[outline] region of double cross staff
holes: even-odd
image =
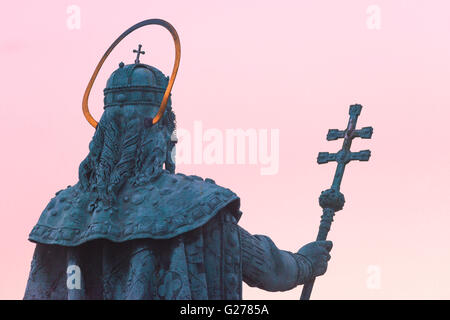
[[[342,149],[336,153],[320,152],[316,161],[320,164],[326,163],[330,161],[337,161],[337,166],[333,181],[331,188],[321,192],[319,199],[319,204],[322,208],[323,212],[316,241],[323,241],[327,239],[327,236],[332,224],[335,213],[343,208],[345,202],[344,195],[340,192],[340,188],[346,164],[353,160],[368,161],[371,154],[370,150],[365,150],[357,152],[351,152],[350,149],[353,139],[357,137],[365,139],[370,139],[373,132],[373,127],[365,127],[359,130],[355,130],[358,117],[361,112],[362,106],[358,104],[350,106],[349,113],[350,117],[347,128],[342,131],[335,129],[330,129],[327,135],[327,141],[336,140],[340,138],[344,138]],[[304,284],[300,300],[309,300],[315,280],[315,278]]]

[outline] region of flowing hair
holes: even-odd
[[[79,178],[81,187],[84,191],[97,192],[100,199],[105,203],[112,205],[121,189],[126,182],[136,185],[142,185],[153,181],[158,178],[164,169],[174,173],[175,169],[175,164],[171,156],[175,142],[170,139],[175,129],[175,116],[169,102],[164,115],[157,124],[151,126],[151,119],[145,116],[150,112],[148,106],[138,106],[110,107],[106,108],[99,122],[95,133],[89,145],[89,153],[79,166]]]

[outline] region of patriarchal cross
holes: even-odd
[[[330,129],[327,135],[327,141],[335,140],[342,138],[344,139],[342,149],[336,153],[320,152],[317,159],[318,164],[323,164],[332,161],[337,161],[337,166],[331,188],[323,191],[319,198],[319,204],[322,208],[323,212],[316,241],[322,241],[327,239],[327,236],[332,224],[335,213],[343,208],[345,200],[344,195],[340,192],[340,188],[346,164],[353,160],[368,161],[371,155],[370,150],[364,150],[357,152],[350,152],[351,145],[354,138],[371,139],[373,132],[373,127],[365,127],[358,130],[356,126],[357,121],[362,109],[362,105],[356,104],[350,106],[349,114],[350,116],[346,130]],[[309,300],[314,283],[314,278],[304,285],[300,300]]]

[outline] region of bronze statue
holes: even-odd
[[[176,75],[180,59],[180,43],[175,29],[164,20],[150,19],[137,24],[122,34],[106,52],[94,72],[83,99],[83,111],[87,120],[97,129],[89,146],[89,154],[79,166],[79,180],[76,184],[58,192],[45,209],[29,237],[36,245],[24,299],[242,299],[242,281],[268,291],[282,291],[289,290],[325,273],[333,244],[329,241],[318,241],[307,244],[296,253],[280,250],[267,236],[250,234],[238,225],[241,214],[239,197],[230,190],[219,186],[211,179],[175,173],[175,163],[171,155],[176,142],[174,138],[175,115],[172,109],[170,94]],[[151,24],[161,25],[171,32],[175,42],[176,60],[170,79],[156,68],[140,62],[141,46],[136,50],[137,56],[134,64],[120,64],[110,77],[104,91],[104,113],[98,123],[90,114],[87,103],[92,85],[106,57],[123,38],[136,29]]]

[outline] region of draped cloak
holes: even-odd
[[[113,206],[104,205],[96,192],[83,191],[79,183],[57,193],[44,210],[28,239],[36,244],[24,299],[242,299],[242,256],[240,235],[237,224],[241,215],[239,209],[240,201],[237,195],[230,190],[216,185],[213,180],[179,174],[172,174],[165,170],[157,180],[145,185],[136,186],[127,182],[119,193]],[[69,283],[77,271],[80,276],[80,286],[75,288]]]

